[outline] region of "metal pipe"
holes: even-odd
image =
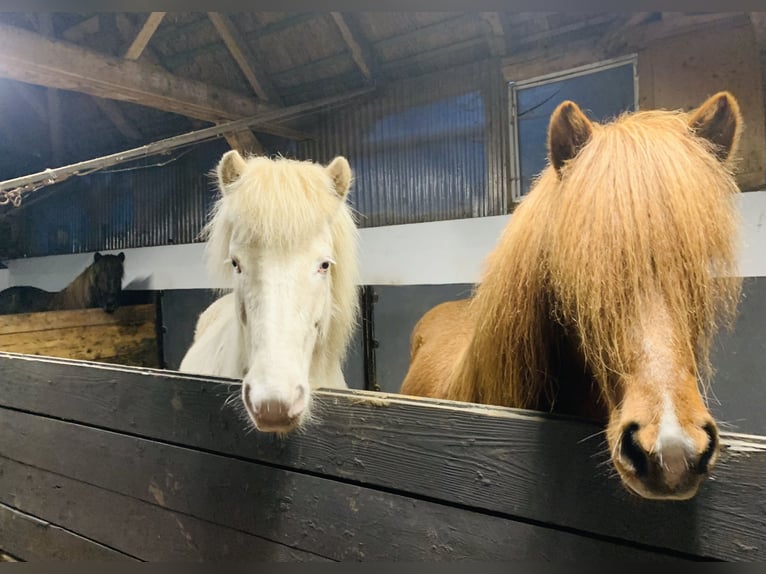
[[[58,183],[82,172],[89,172],[126,162],[130,160],[146,157],[198,142],[223,136],[225,134],[277,121],[287,121],[326,108],[336,107],[356,98],[366,95],[374,91],[373,87],[356,90],[342,95],[325,98],[311,102],[296,105],[225,123],[150,143],[136,148],[65,166],[7,180],[0,182],[0,196],[8,197],[25,192],[36,191],[32,188]]]

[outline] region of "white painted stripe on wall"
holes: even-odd
[[[362,280],[365,284],[394,285],[476,283],[481,276],[484,260],[497,241],[510,216],[491,217],[361,229],[360,259]],[[207,276],[202,257],[204,246],[200,244],[181,245],[126,249],[126,288],[160,290],[225,287],[213,284]],[[62,290],[92,259],[92,254],[73,254],[7,261],[8,270],[0,270],[0,287],[16,285],[31,285],[50,290]],[[739,198],[743,224],[743,243],[740,255],[740,273],[746,277],[766,277],[766,191],[743,193]]]

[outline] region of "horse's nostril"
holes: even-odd
[[[637,423],[631,423],[625,427],[622,434],[621,441],[621,456],[634,467],[635,474],[639,477],[647,476],[649,463],[647,455],[638,442],[636,434],[640,427]]]
[[[702,454],[698,462],[698,471],[700,474],[704,474],[708,472],[710,462],[718,447],[719,440],[716,428],[712,423],[708,423],[703,427],[709,439],[707,448],[705,450]]]

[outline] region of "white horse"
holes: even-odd
[[[212,303],[198,318],[194,341],[179,367],[182,372],[242,379],[242,401],[256,429],[268,432],[287,432],[299,426],[309,414],[312,388],[348,388],[341,369],[358,313],[357,228],[346,200],[353,175],[346,159],[338,156],[326,167],[312,162],[260,157],[243,158],[237,151],[228,151],[216,168],[221,193],[205,231],[207,261],[212,274],[225,279],[233,291]]]

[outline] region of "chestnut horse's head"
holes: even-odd
[[[625,485],[645,498],[690,499],[715,463],[719,450],[718,430],[702,394],[710,370],[708,355],[712,337],[720,322],[734,317],[741,283],[737,271],[737,186],[728,166],[742,127],[737,101],[726,92],[715,95],[691,113],[656,111],[634,113],[602,125],[591,123],[574,103],[564,102],[552,114],[549,127],[549,168],[541,177],[536,192],[546,207],[542,258],[555,316],[572,334],[608,408],[607,437],[612,460]]]

